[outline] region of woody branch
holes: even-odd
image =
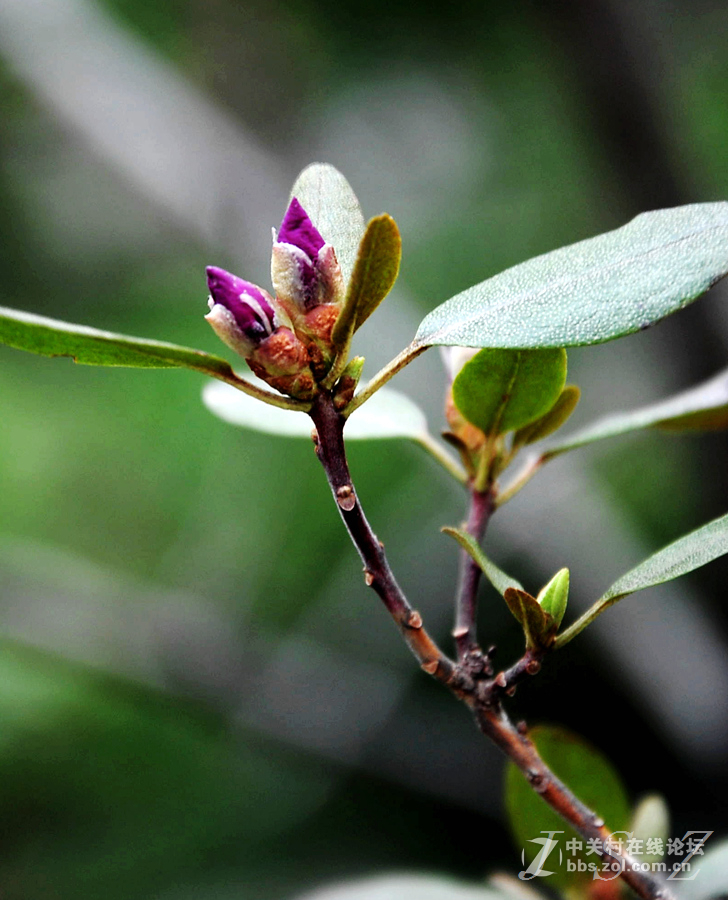
[[[620,877],[644,900],[673,900],[672,893],[647,874],[642,872],[638,864],[609,841],[609,833],[598,814],[588,809],[548,767],[527,735],[525,723],[514,726],[502,706],[502,696],[528,675],[533,675],[540,669],[541,659],[527,653],[514,666],[492,679],[476,681],[460,662],[456,663],[444,654],[426,631],[419,613],[411,607],[392,573],[383,546],[374,533],[365,515],[355,490],[347,463],[343,433],[345,418],[336,410],[331,393],[322,390],[314,400],[310,413],[315,429],[313,436],[317,456],[324,469],[341,517],[364,565],[365,581],[379,596],[423,669],[442,683],[471,709],[478,726],[521,771],[532,786],[554,810],[584,838],[601,842],[606,857],[612,859],[620,870]],[[470,516],[475,528],[485,524],[492,509],[483,497],[483,506]],[[468,593],[463,615],[474,616],[474,606]]]

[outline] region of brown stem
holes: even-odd
[[[595,838],[605,843],[610,836],[602,820],[575,797],[569,789],[550,771],[527,736],[525,727],[515,727],[501,707],[500,692],[513,686],[530,672],[528,654],[510,669],[488,681],[475,681],[462,665],[449,660],[427,634],[420,616],[409,604],[391,572],[383,547],[374,534],[364,514],[353,486],[346,458],[343,436],[344,418],[335,410],[330,393],[322,391],[314,400],[310,415],[316,427],[315,442],[317,455],[323,466],[343,521],[364,564],[365,582],[379,595],[423,669],[440,681],[469,706],[481,730],[514,762],[545,801],[586,839]],[[615,848],[609,848],[607,855],[622,867],[621,876],[643,900],[672,900],[672,894],[647,874],[634,870],[635,863],[629,856]]]
[[[481,688],[481,700],[485,706],[494,707],[501,701],[504,695],[511,696],[515,694],[517,686],[528,677],[536,675],[541,669],[542,662],[548,651],[544,648],[537,647],[527,649],[522,658],[506,670],[498,673],[495,678],[485,683]]]
[[[455,665],[437,646],[423,626],[421,616],[409,605],[390,568],[382,544],[372,530],[365,516],[353,486],[347,462],[343,437],[344,418],[335,408],[330,394],[321,392],[314,401],[310,414],[316,428],[315,440],[317,456],[322,464],[343,521],[364,564],[365,583],[379,595],[423,669],[451,688],[455,688],[460,675]]]
[[[453,631],[459,662],[464,663],[469,657],[473,662],[483,658],[477,639],[477,593],[482,573],[480,568],[470,555],[461,548],[460,559],[459,580],[455,604],[455,625]],[[479,545],[483,538],[491,515],[494,509],[494,500],[492,490],[479,491],[473,488],[470,497],[470,506],[468,520],[465,528]]]
[[[479,727],[505,754],[522,772],[533,789],[569,824],[585,839],[596,839],[605,849],[605,858],[611,858],[619,868],[621,878],[644,900],[672,900],[672,893],[653,878],[639,869],[639,864],[626,853],[609,844],[610,833],[603,820],[576,798],[569,788],[554,775],[539,755],[534,744],[527,736],[525,725],[514,726],[499,704],[492,708],[479,703],[473,711]]]

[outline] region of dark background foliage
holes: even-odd
[[[363,582],[308,444],[234,430],[211,417],[199,402],[200,382],[192,373],[89,369],[2,349],[0,356],[0,753],[0,883],[4,898],[284,898],[326,880],[386,870],[428,870],[478,880],[495,867],[516,872],[519,860],[502,823],[500,758],[476,734],[465,712],[419,673]],[[400,284],[360,337],[370,374],[408,341],[424,313],[455,292],[527,257],[617,226],[641,210],[728,197],[727,8],[718,2],[596,0],[532,3],[336,3],[331,0],[103,0],[0,0],[0,303],[97,326],[221,351],[205,323],[204,265],[215,262],[266,286],[270,227],[279,224],[292,178],[313,158],[331,162],[347,174],[369,216],[387,209],[400,223],[405,247]],[[673,806],[675,836],[689,828],[727,831],[725,758],[728,741],[725,561],[680,582],[627,600],[555,659],[513,702],[517,715],[567,724],[611,755],[633,793],[661,790]],[[556,462],[495,521],[489,541],[496,559],[534,591],[563,564],[571,567],[573,605],[582,607],[641,557],[728,508],[726,438],[650,435],[605,445]],[[456,547],[437,530],[462,518],[462,496],[419,450],[389,442],[353,446],[350,457],[360,493],[406,590],[443,642],[447,641]],[[575,422],[665,396],[722,368],[728,344],[728,299],[721,285],[697,305],[646,334],[570,354],[570,378],[585,390]],[[434,350],[399,378],[440,428],[443,375]],[[520,649],[517,627],[495,595],[483,590],[483,635],[505,663]]]

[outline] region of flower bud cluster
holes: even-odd
[[[256,374],[277,390],[300,399],[311,399],[316,391],[316,384],[329,372],[334,356],[331,334],[344,299],[343,277],[333,247],[326,243],[297,199],[293,197],[273,242],[271,273],[275,295],[222,269],[211,266],[206,269],[210,294],[207,320],[221,339],[244,358]]]

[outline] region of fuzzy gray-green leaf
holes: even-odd
[[[689,205],[642,214],[623,227],[528,260],[458,294],[435,309],[422,322],[413,341],[415,346],[445,345],[506,348],[561,347],[600,343],[643,329],[690,303],[728,273],[728,202]]]
[[[484,884],[459,882],[452,879],[433,875],[404,873],[369,877],[363,880],[347,881],[331,886],[320,888],[296,897],[295,900],[513,900],[512,894],[501,889],[499,885],[488,886]]]
[[[728,553],[728,514],[712,521],[677,540],[648,558],[616,581],[589,610],[572,625],[559,635],[555,644],[557,648],[565,645],[609,607],[630,594],[673,580],[698,568]]]
[[[121,366],[148,368],[188,368],[212,375],[234,378],[233,370],[225,360],[200,351],[164,342],[137,338],[52,319],[17,310],[0,307],[0,342],[12,347],[46,356],[69,356],[82,365]]]
[[[322,163],[312,163],[300,173],[293,186],[290,196],[297,198],[326,242],[334,247],[346,284],[350,278],[356,258],[358,249],[365,227],[364,219],[358,199],[345,177],[333,165]]]
[[[395,220],[386,213],[371,219],[359,245],[356,262],[348,287],[345,303],[333,330],[332,339],[334,344],[341,347],[346,346],[354,331],[360,327],[388,294],[397,278],[401,256],[401,238]]]
[[[670,816],[669,808],[664,797],[658,794],[644,796],[633,811],[630,823],[629,830],[636,841],[642,840],[645,846],[650,839],[656,839],[666,842],[669,836]],[[639,856],[640,862],[660,862],[662,854],[642,852]]]
[[[685,877],[680,879],[680,900],[719,900],[728,894],[728,840],[724,840],[706,850],[704,856],[696,855],[691,859],[691,869],[689,873],[686,866]],[[698,841],[702,835],[698,833],[693,837]]]
[[[262,403],[230,386],[217,382],[211,382],[203,389],[203,402],[214,415],[233,425],[274,435],[311,440],[312,424],[308,416],[297,411],[280,409]],[[347,440],[406,438],[419,442],[425,440],[428,433],[426,419],[421,409],[403,393],[387,388],[383,388],[353,413],[347,421],[345,435]],[[246,379],[255,386],[265,385],[253,376]]]
[[[673,431],[719,430],[728,428],[728,368],[708,381],[665,400],[630,412],[610,414],[563,439],[561,443],[548,447],[546,453],[550,457],[608,438],[648,428],[657,428]]]

